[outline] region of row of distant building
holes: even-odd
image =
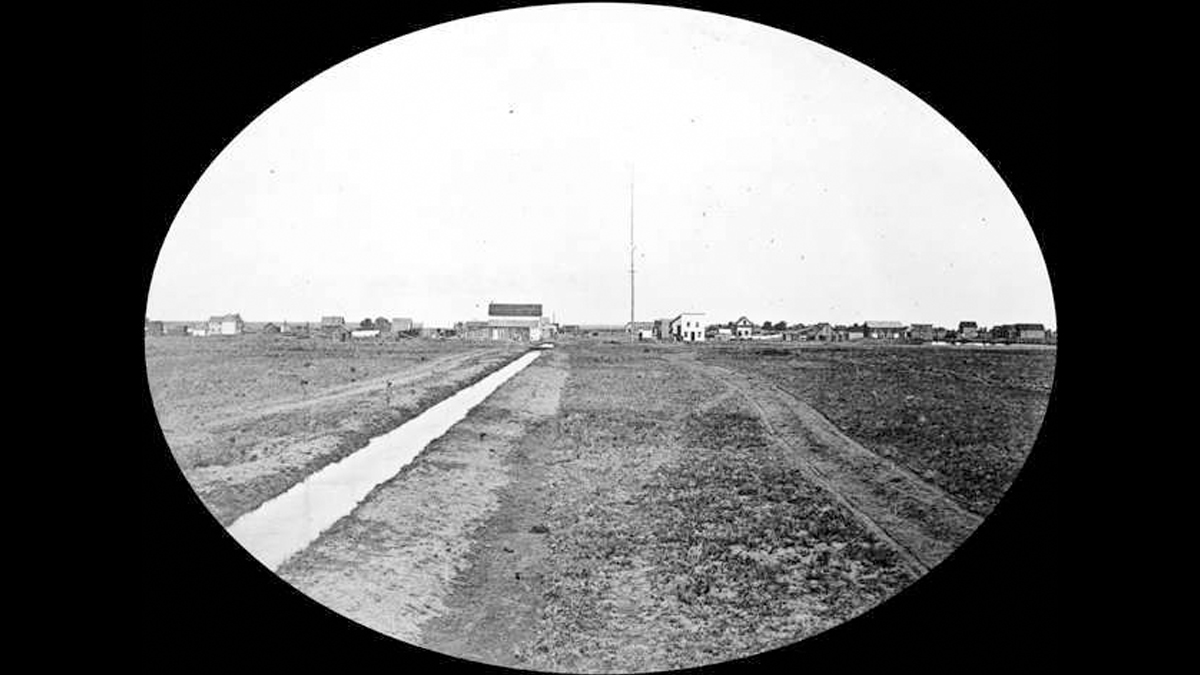
[[[201,337],[214,336],[234,336],[249,333],[303,336],[315,335],[341,341],[353,338],[370,338],[388,335],[411,337],[428,336],[442,332],[437,329],[427,329],[410,318],[386,318],[364,319],[358,324],[350,324],[341,316],[324,316],[317,322],[269,322],[258,324],[247,323],[239,314],[214,315],[206,322],[170,322],[145,319],[145,335],[172,335]]]
[[[545,315],[542,305],[537,303],[514,304],[489,302],[487,319],[456,322],[453,327],[426,327],[410,318],[367,318],[355,325],[347,324],[343,316],[326,316],[314,324],[281,322],[250,326],[237,314],[219,315],[201,323],[146,321],[146,335],[231,336],[249,332],[323,337],[337,341],[420,337],[529,342],[552,340],[558,335],[601,337],[624,337],[628,339],[687,342],[738,340],[769,340],[807,342],[846,342],[860,340],[886,340],[927,343],[956,342],[993,342],[1035,344],[1054,344],[1058,340],[1055,332],[1038,323],[1005,324],[986,328],[973,321],[961,321],[955,329],[928,324],[870,320],[850,325],[835,325],[823,322],[806,325],[783,322],[757,324],[745,316],[723,324],[707,323],[705,313],[685,312],[670,318],[622,324],[576,324],[560,325]]]
[[[1057,338],[1053,331],[1038,323],[1007,324],[986,328],[973,321],[963,321],[954,329],[922,323],[905,324],[901,322],[869,320],[849,325],[836,325],[825,322],[810,324],[782,322],[757,324],[745,316],[724,324],[707,323],[705,314],[688,312],[674,317],[622,325],[596,325],[562,326],[563,333],[599,336],[634,333],[639,340],[695,342],[737,340],[766,340],[808,342],[844,342],[860,340],[886,340],[929,343],[947,342],[996,342],[1038,344],[1055,343]]]

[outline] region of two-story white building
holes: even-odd
[[[683,313],[671,321],[671,334],[674,339],[686,342],[699,342],[705,340],[705,328],[703,320],[704,313]]]

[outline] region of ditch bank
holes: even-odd
[[[517,453],[529,435],[557,414],[560,392],[566,377],[565,356],[550,351],[513,377],[388,480],[377,486],[357,507],[276,570],[280,577],[322,604],[363,625],[390,636],[419,644],[420,626],[443,612],[455,578],[465,569],[474,531],[498,508],[500,491],[512,481],[510,457]]]
[[[259,416],[247,415],[246,419],[219,432],[235,450],[213,462],[185,468],[183,473],[204,504],[223,526],[228,527],[238,518],[282,494],[307,477],[367,446],[371,439],[400,427],[458,392],[472,386],[520,357],[521,352],[488,352],[472,355],[416,373],[402,373],[386,378],[376,378],[374,385],[349,396],[340,396],[327,401],[317,393],[309,406]]]

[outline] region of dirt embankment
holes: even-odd
[[[552,354],[544,355],[496,391],[450,431],[430,445],[395,477],[377,487],[355,510],[278,570],[281,577],[321,603],[368,627],[405,641],[418,642],[421,624],[445,612],[452,581],[468,567],[467,556],[472,550],[472,535],[499,505],[502,493],[512,481],[511,462],[530,443],[540,443],[539,431],[556,413],[565,372],[564,357]],[[486,550],[483,555],[500,558],[505,552]]]
[[[207,371],[219,372],[237,382],[232,395],[201,398],[189,395],[179,376],[171,377],[161,362],[152,371],[152,389],[166,440],[194,490],[224,526],[314,472],[366,445],[369,439],[404,423],[429,407],[505,365],[520,354],[518,349],[477,347],[438,354],[384,351],[360,359],[353,350],[318,356],[308,351],[255,354],[253,360],[274,359],[275,367],[262,366],[264,380],[293,365],[305,371],[304,363],[320,363],[313,382],[268,392],[238,369],[239,361],[194,364],[195,355],[175,355],[175,360],[187,357],[191,369],[175,368],[196,376]],[[346,371],[350,377],[332,375],[333,370]],[[317,380],[327,384],[319,389],[312,386]]]

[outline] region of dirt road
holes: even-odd
[[[981,517],[964,509],[940,489],[893,462],[870,451],[850,438],[810,406],[763,377],[696,361],[690,352],[677,356],[679,362],[720,382],[751,402],[766,426],[777,440],[802,457],[805,477],[833,495],[874,532],[894,546],[918,572],[925,572],[948,556],[982,521]]]

